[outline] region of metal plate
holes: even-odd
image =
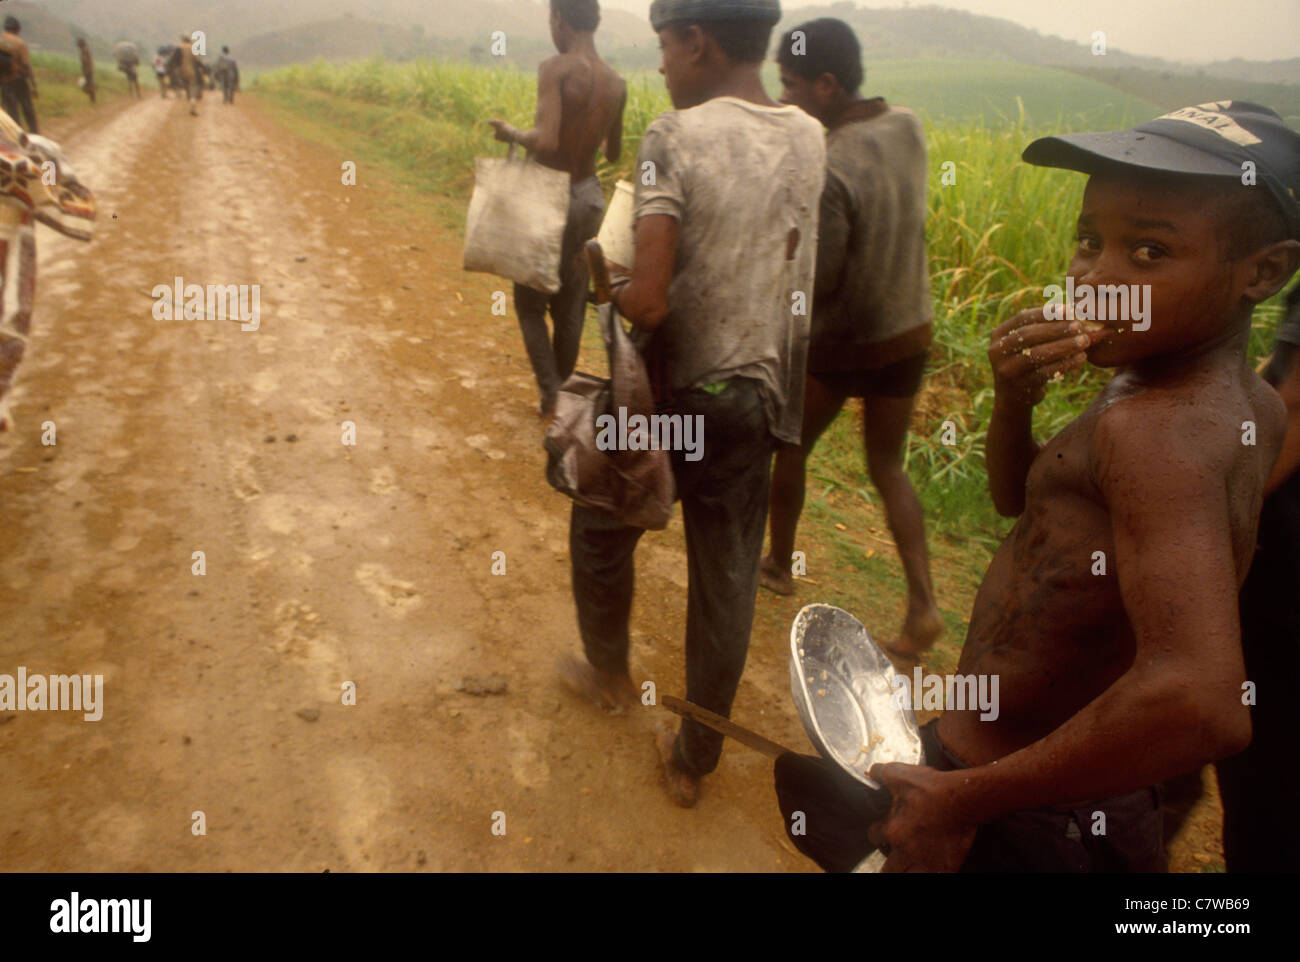
[[[836,762],[855,779],[872,788],[881,787],[865,775],[873,764],[891,762],[922,764],[925,758],[913,709],[898,704],[894,679],[898,675],[889,660],[871,639],[865,627],[848,612],[831,605],[813,604],[801,609],[792,626],[790,664],[791,689],[800,718],[811,741],[823,756]]]

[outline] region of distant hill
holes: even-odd
[[[1256,82],[1228,77],[1205,74],[1188,74],[1132,68],[1110,69],[1076,69],[1072,71],[1101,82],[1119,91],[1151,101],[1166,109],[1224,99],[1246,100],[1265,105],[1277,111],[1292,128],[1300,129],[1300,86],[1292,84]]]
[[[1210,65],[1189,64],[1130,54],[1110,46],[1104,55],[1094,55],[1089,44],[1046,35],[1008,20],[935,6],[888,9],[860,9],[847,1],[788,9],[779,29],[785,30],[800,22],[819,17],[837,17],[855,26],[867,60],[938,59],[1004,60],[1070,69],[1143,69],[1159,72],[1196,73],[1248,80],[1300,84],[1300,58],[1266,63],[1240,60],[1223,61]],[[1090,36],[1089,31],[1082,31],[1082,39]]]
[[[0,20],[11,15],[17,18],[21,25],[21,35],[33,51],[41,51],[71,56],[75,54],[75,40],[77,36],[86,35],[94,50],[103,43],[94,34],[71,24],[44,7],[20,0],[0,4]]]
[[[180,30],[204,29],[211,44],[230,43],[242,61],[254,67],[317,59],[354,59],[376,55],[398,60],[430,55],[472,60],[484,57],[494,30],[506,31],[509,55],[504,61],[528,70],[551,51],[546,0],[32,0],[52,14],[108,38],[122,35],[154,44],[171,40]],[[1178,63],[1110,48],[1104,56],[1094,56],[1088,44],[1045,35],[1003,19],[935,6],[862,10],[847,1],[788,8],[781,29],[817,16],[837,16],[855,26],[868,60],[997,60],[1076,70],[1144,70],[1159,73],[1220,76],[1256,83],[1300,84],[1300,58],[1268,62],[1233,60],[1207,65]],[[652,69],[658,65],[657,41],[644,18],[621,10],[605,9],[598,39],[599,48],[620,69]]]
[[[549,46],[548,5],[538,0],[38,0],[46,10],[107,36],[118,33],[169,40],[181,30],[204,29],[211,43],[241,45],[251,38],[287,33],[293,28],[333,23],[348,17],[358,22],[409,29],[419,25],[428,37],[454,37],[464,41],[465,50],[474,42],[486,41],[496,29],[506,31],[508,38],[545,40]],[[622,10],[606,10],[603,19],[601,39],[614,45],[643,43],[654,46],[654,39],[645,20]],[[322,44],[337,37],[335,25],[323,30]],[[380,34],[364,26],[362,39],[380,40]]]
[[[1207,75],[1220,76],[1260,83],[1275,83],[1300,84],[1300,57],[1283,60],[1271,61],[1247,61],[1239,58],[1211,63],[1202,68]]]
[[[33,51],[40,53],[55,53],[63,57],[77,57],[77,36],[85,37],[96,60],[107,60],[112,54],[114,40],[109,40],[97,30],[89,29],[76,20],[71,22],[48,9],[48,5],[29,3],[25,0],[10,0],[7,4],[0,0],[0,22],[6,17],[17,17],[22,26],[22,37]],[[117,39],[137,39],[132,36],[121,36]]]

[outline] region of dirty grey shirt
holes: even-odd
[[[928,212],[926,144],[922,125],[914,112],[879,101],[860,102],[856,115],[828,133],[828,177],[821,207],[816,306],[813,318],[809,369],[815,372],[864,370],[887,365],[922,353],[930,344],[933,313],[926,256],[925,227]]]
[[[771,435],[794,444],[799,440],[816,256],[817,217],[825,173],[825,146],[821,125],[796,107],[766,107],[730,97],[719,97],[687,110],[665,112],[650,125],[642,140],[636,181],[635,218],[659,213],[679,220],[680,240],[669,296],[669,314],[661,329],[672,388],[683,391],[740,376],[758,380]],[[786,258],[793,230],[798,232],[793,258]]]

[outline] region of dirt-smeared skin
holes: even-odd
[[[578,645],[568,579],[567,502],[545,485],[529,368],[512,321],[491,316],[492,279],[461,274],[458,240],[405,212],[363,164],[355,188],[340,184],[345,152],[313,148],[285,135],[252,99],[190,119],[183,102],[153,98],[103,110],[81,131],[53,131],[102,205],[97,239],[87,248],[42,230],[34,337],[12,401],[19,428],[0,445],[0,671],[104,673],[104,720],[93,724],[65,712],[0,714],[0,870],[807,870],[812,864],[785,847],[767,758],[730,745],[700,804],[689,813],[674,807],[658,785],[651,731],[671,716],[645,707],[613,720],[561,691],[553,673],[556,655]],[[633,677],[680,692],[686,568],[678,523],[642,550]],[[180,275],[189,283],[261,284],[261,330],[245,332],[233,321],[154,321],[150,291]],[[735,718],[789,744],[806,745],[788,695],[783,638],[756,638]],[[509,679],[505,694],[479,699],[454,690],[464,676],[497,673]],[[40,446],[42,421],[56,422],[57,446]],[[356,682],[357,706],[340,705],[342,682]],[[493,812],[506,812],[507,836],[491,835]],[[206,576],[191,574],[193,551],[206,552]],[[345,420],[356,423],[356,447],[340,443]],[[492,576],[493,551],[505,551],[507,574]],[[206,814],[207,836],[191,834],[193,812]]]
[[[1136,406],[1126,418],[1168,425],[1170,449],[1151,455],[1188,460],[1191,470],[1224,473],[1233,557],[1227,560],[1240,586],[1252,557],[1262,491],[1260,480],[1280,441],[1279,420],[1267,386],[1242,364],[1239,372],[1217,368],[1173,386],[1133,395],[1120,377],[1107,386],[1081,416],[1050,441],[1036,459],[1027,480],[1026,509],[996,554],[977,595],[959,671],[1000,676],[999,719],[957,726],[955,714],[945,722],[973,756],[1000,757],[1055,730],[1129,669],[1134,657],[1134,633],[1119,591],[1111,516],[1095,477],[1106,468],[1092,459],[1097,422],[1113,404]],[[1206,414],[1194,432],[1173,413],[1195,406]],[[1246,420],[1260,424],[1260,438],[1255,446],[1242,445],[1240,425]],[[1137,491],[1153,511],[1167,496],[1153,484]],[[1194,449],[1176,442],[1181,437],[1197,438]],[[1193,572],[1188,573],[1188,591],[1197,590]],[[1235,612],[1234,597],[1223,600]],[[1177,558],[1165,561],[1176,570]]]

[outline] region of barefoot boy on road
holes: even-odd
[[[784,102],[796,105],[827,126],[828,176],[821,203],[816,289],[800,445],[783,447],[776,456],[772,479],[771,552],[763,561],[761,584],[780,595],[794,592],[791,564],[795,532],[804,500],[806,460],[820,436],[836,418],[848,397],[863,398],[864,445],[870,477],[881,496],[908,582],[908,608],[899,639],[890,649],[916,655],[932,646],[944,626],[933,596],[921,503],[903,467],[903,449],[931,338],[932,313],[925,245],[925,222],[928,211],[926,146],[923,126],[912,111],[859,95],[863,75],[859,43],[848,23],[825,17],[800,25],[784,36],[777,48]]]
[[[629,283],[614,292],[617,309],[643,331],[655,332],[657,351],[665,361],[673,414],[703,426],[702,442],[693,454],[673,449],[671,458],[685,526],[689,577],[685,642],[687,699],[721,715],[729,715],[745,664],[756,597],[772,452],[777,441],[798,442],[809,315],[797,309],[796,291],[808,298],[814,280],[817,207],[826,168],[821,126],[796,107],[777,105],[766,94],[759,74],[780,9],[776,0],[658,0],[649,11],[662,48],[662,71],[675,108],[652,122],[642,140],[639,162],[635,204],[635,264]],[[613,706],[637,698],[629,671],[629,630],[636,544],[644,531],[574,504],[570,536],[574,594],[586,659],[562,662],[563,678],[578,692]],[[677,737],[665,733],[657,742],[670,797],[682,806],[695,804],[701,778],[718,767],[723,736],[689,719]]]
[[[595,173],[595,155],[603,143],[606,159],[615,163],[621,154],[623,108],[626,102],[626,84],[597,54],[593,38],[601,17],[597,0],[551,0],[551,33],[559,55],[544,61],[539,67],[537,112],[533,129],[523,132],[499,119],[490,121],[498,140],[523,145],[539,164],[571,174],[571,199],[561,254],[560,291],[551,295],[516,284],[513,292],[521,329],[541,396],[539,414],[548,419],[554,412],[559,387],[574,370],[585,316],[588,272],[581,248],[599,230],[605,202]],[[547,336],[546,314],[549,307],[554,327],[553,339]]]
[[[1226,102],[1179,110],[1129,131],[1043,138],[1025,150],[1027,162],[1088,172],[1070,274],[1075,286],[1134,285],[1148,293],[1143,321],[1052,320],[1041,308],[1020,314],[992,333],[996,401],[987,443],[990,484],[998,510],[1020,518],[994,557],[974,603],[959,673],[999,676],[1001,699],[997,719],[981,721],[979,711],[947,711],[927,732],[927,766],[881,765],[871,771],[892,793],[891,815],[867,834],[889,852],[888,869],[923,871],[1150,871],[1164,868],[1161,826],[1154,784],[1241,750],[1252,738],[1236,600],[1252,556],[1266,480],[1280,450],[1285,416],[1281,399],[1246,364],[1252,307],[1279,291],[1300,263],[1300,137],[1265,107]],[[1043,446],[1032,438],[1032,414],[1048,379],[1086,359],[1116,373],[1083,414]],[[1258,183],[1242,185],[1247,162]],[[777,763],[778,793],[787,758]]]

